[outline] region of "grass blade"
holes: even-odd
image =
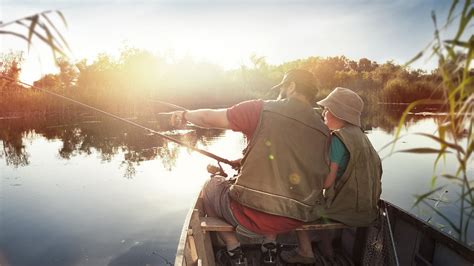
[[[63,22],[67,29],[68,25],[67,22],[65,18],[65,17],[61,11],[57,10],[56,13],[59,15]]]
[[[422,201],[429,196],[438,191],[444,188],[446,186],[444,185],[440,187],[439,187],[424,194],[420,195],[415,195],[417,199],[413,205],[412,204],[412,208],[416,206]]]
[[[65,53],[58,47],[56,46],[54,42],[50,42],[47,38],[48,37],[43,36],[39,33],[36,30],[33,34],[49,46],[50,46],[53,51],[53,53],[57,52],[63,56],[67,57]],[[23,26],[24,27],[29,28],[24,23],[20,21],[21,22],[17,22],[18,24]],[[40,26],[40,23],[39,24]]]
[[[448,24],[450,22],[454,11],[456,7],[459,2],[459,0],[453,0],[450,8],[449,11],[447,19]]]
[[[49,24],[54,30],[57,35],[59,36],[62,41],[63,44],[65,45],[69,52],[71,52],[72,51],[69,46],[67,41],[65,39],[61,33],[52,22],[46,14],[42,14],[42,15]]]
[[[457,176],[452,175],[448,174],[443,174],[442,176],[449,179],[459,180],[459,181],[463,182],[463,180]]]
[[[14,32],[10,31],[6,31],[0,30],[0,34],[2,34],[13,35],[22,39],[26,41],[28,41],[28,38],[21,34]]]
[[[55,37],[52,33],[50,29],[48,28],[46,24],[42,23],[39,23],[39,25],[45,32],[47,35],[49,41],[50,38],[52,42],[55,43],[56,46],[59,50],[64,51],[64,49],[60,42]]]
[[[464,229],[464,233],[463,231],[464,237],[468,238],[467,237],[468,235],[468,231],[469,225],[474,213],[474,210],[472,210],[469,214],[467,218],[466,223]]]
[[[55,49],[54,46],[54,40],[53,36],[49,30],[45,25],[44,27],[43,27],[47,35],[47,42],[48,44],[52,49],[53,56],[55,60],[56,64],[58,64],[58,59],[56,54],[56,50],[60,50],[59,48]]]
[[[437,137],[433,135],[425,133],[415,133],[418,135],[424,136],[432,139],[443,145],[447,146],[457,151],[458,151],[463,154],[465,153],[462,147],[456,144],[448,142],[445,140],[439,137]]]
[[[436,14],[433,10],[431,13],[431,17],[434,25],[435,27],[436,32],[435,35],[437,35],[438,30],[437,21]]]
[[[404,67],[406,67],[410,65],[414,62],[416,61],[423,56],[424,52],[423,54],[423,51],[420,52],[407,62],[404,65]]]
[[[469,195],[473,193],[474,193],[474,187],[470,187],[468,181],[469,180],[463,180],[465,179],[461,180],[465,183],[466,183],[466,187],[467,191],[463,194],[462,193],[462,197],[466,197],[464,196]]]
[[[431,103],[431,104],[440,102],[439,100],[427,99],[420,99],[422,100],[417,100],[409,104],[402,114],[402,115],[399,121],[395,135],[394,134],[394,139],[391,151],[392,154],[396,143],[399,138],[401,130],[406,119],[406,117],[411,110],[418,105],[426,103],[428,104]]]
[[[401,136],[397,139],[395,139],[389,142],[383,146],[378,150],[377,149],[377,153],[379,153],[396,142],[396,141],[401,139],[405,137],[407,135],[403,135]]]
[[[460,235],[461,233],[461,229],[456,226],[451,220],[437,209],[430,204],[424,201],[422,202],[425,204],[444,220],[448,223],[453,230]]]
[[[446,153],[450,153],[452,152],[441,149],[427,148],[426,148],[412,148],[410,149],[398,150],[397,153],[403,152],[406,153],[410,153],[425,154],[429,154],[433,153],[435,154]]]
[[[464,6],[462,11],[462,15],[460,19],[460,23],[458,27],[458,30],[454,39],[454,40],[458,40],[462,35],[463,34],[466,27],[469,23],[469,22],[474,15],[474,11],[472,7],[469,11],[468,13],[468,9],[470,6],[470,2],[472,1],[467,0],[466,2],[465,0]]]
[[[431,188],[433,189],[434,188],[436,184],[437,176],[435,175],[433,175],[431,179]]]
[[[470,42],[465,42],[457,40],[445,40],[444,42],[448,44],[449,44],[462,47],[464,48],[468,48],[473,44]]]
[[[31,23],[29,28],[28,39],[28,51],[30,51],[31,42],[32,38],[35,28],[36,24],[37,25],[39,17],[40,16],[36,15],[32,17],[31,18]]]

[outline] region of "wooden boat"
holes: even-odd
[[[352,228],[336,222],[307,224],[296,230],[306,230],[315,231],[322,230],[333,232],[337,241],[333,242],[336,247],[336,254],[331,260],[321,255],[317,255],[317,265],[474,265],[474,251],[445,234],[437,230],[429,224],[386,201],[380,200],[381,214],[378,220],[370,227]],[[216,260],[215,255],[218,250],[224,247],[223,243],[217,236],[216,231],[231,231],[235,229],[220,219],[205,216],[203,211],[202,200],[198,197],[187,216],[182,230],[175,261],[175,266],[190,265],[220,265]],[[241,241],[247,258],[248,265],[259,265],[259,240],[253,240],[242,237]],[[279,236],[278,242],[283,244],[282,249],[295,247],[295,233]],[[316,254],[320,254],[317,242],[312,242]],[[276,265],[286,265],[280,260]]]

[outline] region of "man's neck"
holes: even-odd
[[[297,93],[295,94],[294,94],[288,97],[288,98],[295,99],[309,106],[311,106],[310,102],[308,100],[304,95]]]

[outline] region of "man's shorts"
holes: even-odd
[[[215,176],[207,181],[202,190],[203,194],[203,198],[204,204],[215,212],[219,218],[224,219],[228,223],[236,227],[238,224],[235,218],[232,213],[230,206],[229,190],[231,185],[224,177],[220,176]]]

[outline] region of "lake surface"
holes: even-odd
[[[58,115],[45,119],[0,119],[0,265],[164,265],[173,263],[183,221],[193,199],[208,176],[206,167],[212,160],[188,149],[103,117],[86,115],[72,120]],[[383,162],[383,198],[423,218],[453,237],[458,236],[446,223],[423,203],[412,209],[416,194],[423,194],[431,189],[434,155],[421,155],[406,153],[396,153],[388,157],[390,147],[380,151]],[[191,128],[179,131],[166,131],[162,133],[181,139],[193,146],[207,150],[229,159],[239,158],[246,143],[242,135],[233,131],[206,130]],[[395,150],[419,147],[438,147],[435,142],[423,136],[406,134],[416,132],[433,133],[443,116],[435,113],[411,114],[404,130]],[[459,186],[443,178],[438,178],[435,186],[446,185],[445,189],[438,191],[427,202],[457,223],[460,217]],[[372,114],[370,121],[366,120],[367,133],[377,151],[393,139],[394,129],[399,112]],[[455,159],[448,156],[437,169],[436,173],[454,173],[456,166]],[[473,245],[474,229],[470,220],[466,244]],[[469,177],[474,173],[473,164],[469,163]],[[146,125],[159,129],[154,120]]]

